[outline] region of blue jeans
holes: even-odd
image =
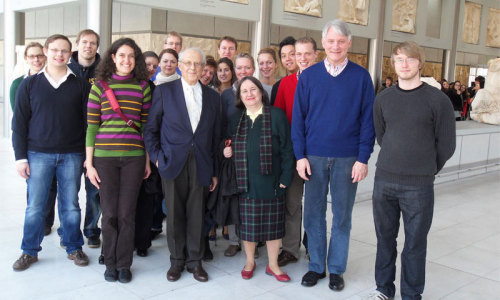
[[[343,274],[346,269],[348,255],[351,225],[351,216],[357,188],[357,183],[352,183],[352,167],[356,161],[356,157],[322,157],[307,155],[312,174],[305,183],[304,210],[304,226],[308,239],[308,248],[310,255],[309,270],[319,273],[325,272],[325,260],[330,274]],[[326,216],[328,185],[330,185],[330,191],[332,202],[331,207],[333,215],[330,242],[327,256],[327,247]]]
[[[86,209],[84,221],[84,234],[87,238],[94,237],[99,237],[101,233],[101,229],[98,227],[98,223],[101,213],[100,200],[99,191],[90,181],[84,174],[85,179],[86,199]],[[58,235],[61,236],[63,235],[63,228],[62,223],[57,230]],[[53,216],[53,208],[52,210],[52,218]],[[60,215],[60,209],[59,212]]]
[[[84,223],[84,234],[87,238],[100,236],[101,230],[98,226],[98,222],[101,214],[99,191],[90,181],[85,175],[86,202],[86,209]]]
[[[431,226],[433,214],[434,198],[433,185],[419,186],[410,186],[386,182],[375,177],[373,195],[373,211],[377,240],[377,249],[375,271],[375,278],[377,286],[377,290],[390,297],[394,297],[395,293],[394,279],[395,281],[397,249],[396,240],[398,234],[400,217],[401,213],[403,218],[405,237],[404,247],[401,257],[401,291],[402,299],[420,299],[424,289],[427,241],[427,235]]]
[[[28,187],[28,205],[26,209],[22,243],[21,248],[24,254],[35,255],[42,249],[41,245],[44,235],[45,214],[44,210],[47,200],[51,183],[55,174],[57,178],[58,186],[57,192],[61,215],[59,217],[63,227],[65,228],[62,238],[63,243],[66,247],[67,254],[82,248],[83,242],[82,233],[80,229],[80,209],[78,201],[78,195],[84,158],[84,153],[71,153],[57,154],[28,151],[28,159],[30,170],[30,175],[27,181]]]

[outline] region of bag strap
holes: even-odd
[[[110,104],[113,111],[119,114],[121,118],[125,121],[128,126],[134,129],[139,132],[140,132],[140,130],[136,124],[131,120],[126,117],[121,110],[118,102],[112,90],[109,86],[106,81],[100,81],[101,84],[105,91],[106,96]]]

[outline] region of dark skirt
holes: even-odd
[[[240,197],[240,225],[239,230],[240,239],[245,241],[258,242],[280,239],[284,236],[284,223],[285,195],[272,199],[255,199],[244,197]]]

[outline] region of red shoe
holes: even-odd
[[[278,275],[273,272],[269,267],[269,265],[267,265],[266,270],[266,274],[272,276],[274,276],[278,281],[283,282],[287,282],[291,280],[289,276],[285,273],[281,274]]]
[[[241,272],[241,274],[242,278],[247,280],[252,278],[253,276],[254,271],[256,267],[256,263],[254,263],[253,269],[249,271],[248,271],[243,268]]]

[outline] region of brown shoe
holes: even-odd
[[[239,245],[229,245],[227,249],[224,252],[224,256],[231,257],[236,255],[237,253],[237,252],[241,251],[241,246]]]
[[[89,259],[87,255],[80,249],[68,254],[68,259],[73,260],[75,265],[80,266],[87,266],[89,263]]]
[[[285,250],[282,250],[278,257],[278,266],[283,267],[281,266],[285,266],[289,263],[293,263],[298,261],[298,259],[289,252]]]
[[[184,269],[184,267],[180,266],[176,266],[172,265],[168,271],[167,274],[167,280],[171,282],[177,281],[181,276],[182,273]]]
[[[26,254],[22,254],[18,260],[13,264],[13,270],[16,271],[22,271],[28,269],[31,265],[32,264],[38,261],[38,260],[37,256],[33,256]]]
[[[201,265],[198,265],[193,268],[187,268],[187,270],[188,272],[193,274],[193,278],[198,281],[203,282],[207,282],[208,280],[208,275]]]

